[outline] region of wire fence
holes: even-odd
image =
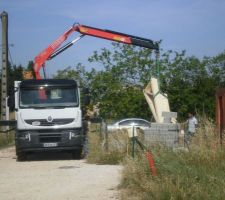
[[[137,152],[146,149],[150,149],[155,146],[159,145],[168,147],[169,148],[176,148],[184,145],[184,137],[180,133],[180,124],[158,123],[152,123],[150,128],[143,130],[137,127],[133,128],[125,129],[118,129],[111,131],[108,130],[107,127],[108,124],[103,120],[100,122],[102,123],[92,124],[92,134],[93,132],[93,128],[95,133],[99,134],[99,139],[101,147],[104,152],[119,152],[125,155],[130,155],[134,156]]]

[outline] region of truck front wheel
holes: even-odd
[[[25,152],[19,151],[16,149],[17,161],[25,161],[27,158],[27,154]]]
[[[82,157],[82,149],[76,149],[78,150],[73,150],[72,154],[72,158],[75,159],[81,159]]]

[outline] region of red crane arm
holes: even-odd
[[[157,42],[153,42],[152,40],[144,38],[126,34],[109,30],[100,29],[88,26],[82,25],[77,26],[78,30],[81,34],[88,35],[100,38],[109,40],[123,43],[128,44],[134,45],[151,49],[159,50],[158,44]]]
[[[45,49],[36,56],[34,60],[34,64],[33,68],[35,73],[36,79],[41,79],[40,72],[39,72],[42,67],[49,58],[60,46],[68,37],[69,35],[75,31],[76,27],[72,27],[69,29],[58,38],[51,44]]]
[[[79,39],[83,36],[86,35],[92,36],[100,38],[127,44],[130,44],[156,50],[158,51],[159,49],[158,43],[152,41],[152,40],[139,37],[126,34],[108,30],[100,29],[83,25],[78,24],[73,26],[64,33],[52,43],[45,49],[35,57],[34,64],[33,68],[34,68],[36,79],[41,79],[40,72],[40,70],[44,65],[46,61],[54,57],[66,49],[74,44],[77,40],[75,40],[71,42],[60,48],[59,48],[63,42],[67,39],[69,35],[76,31],[81,33],[82,35]]]

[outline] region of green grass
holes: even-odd
[[[90,135],[89,133],[89,148],[88,146],[89,152],[87,157],[87,161],[90,163],[101,164],[117,164],[120,160],[120,155],[117,153],[119,152],[111,152],[113,151],[108,152],[104,149],[102,145],[102,141],[99,135],[100,134],[95,133],[91,133]]]
[[[160,147],[152,150],[154,155],[158,175],[155,177],[152,176],[145,156],[141,154],[134,159],[127,158],[124,163],[124,168],[120,187],[122,195],[122,199],[126,200],[131,199],[145,200],[152,199],[206,199],[224,199],[225,195],[225,149],[219,145],[218,138],[215,133],[213,124],[206,119],[199,129],[197,135],[192,139],[189,152],[175,152],[169,149]]]
[[[126,132],[120,132],[109,134],[108,152],[106,149],[104,136],[100,135],[99,127],[92,127],[89,132],[89,153],[87,159],[88,163],[103,164],[115,164],[122,163],[124,167],[122,174],[122,179],[119,188],[121,192],[121,198],[124,200],[147,200],[152,199],[161,200],[173,199],[177,200],[181,199],[187,200],[192,199],[197,200],[202,199],[206,200],[211,199],[224,199],[225,193],[225,147],[220,145],[214,124],[210,121],[203,118],[196,135],[192,139],[189,147],[189,151],[174,151],[161,146],[154,147],[151,151],[153,152],[157,172],[157,176],[152,176],[145,154],[139,150],[136,154],[135,159],[131,159],[131,146],[128,138]]]
[[[113,133],[109,133],[108,136],[108,147],[107,149],[106,139],[103,133],[101,135],[100,127],[95,125],[92,125],[89,129],[88,137],[88,141],[89,145],[88,146],[89,152],[87,157],[87,161],[90,163],[101,164],[119,164],[127,156],[129,149],[129,139],[126,132],[120,131]]]

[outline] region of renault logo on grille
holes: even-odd
[[[48,116],[47,118],[47,122],[52,122],[53,120],[52,116]]]

